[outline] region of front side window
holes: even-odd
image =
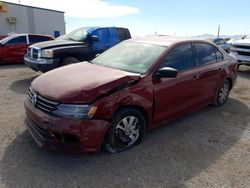
[[[180,45],[175,48],[168,54],[166,59],[164,63],[160,66],[160,68],[165,67],[169,67],[177,69],[179,71],[191,68],[195,66],[194,61],[194,57],[191,43],[187,44],[184,44]]]
[[[216,62],[216,60],[215,47],[209,44],[203,43],[196,43],[194,44],[196,49],[198,62],[200,66],[201,65],[208,64]]]
[[[27,44],[26,36],[18,36],[20,37],[16,37],[12,39],[11,38],[8,42],[4,43],[8,45],[15,44]]]

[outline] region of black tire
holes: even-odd
[[[68,57],[66,58],[62,61],[61,66],[65,66],[71,64],[79,62],[80,61],[76,58],[72,57]]]
[[[138,110],[133,108],[125,108],[120,110],[116,113],[111,126],[107,134],[106,140],[105,141],[104,146],[107,151],[111,153],[115,153],[124,151],[133,146],[140,143],[145,133],[146,126],[146,122],[145,118],[142,113]],[[127,124],[127,130],[126,127],[126,122]]]
[[[229,81],[228,80],[224,80],[224,81],[218,90],[215,101],[215,106],[220,106],[226,103],[226,102],[228,98],[231,87],[231,85]]]

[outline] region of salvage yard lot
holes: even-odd
[[[209,106],[199,111],[185,116],[166,125],[148,132],[143,143],[125,152],[116,154],[108,154],[102,151],[94,155],[82,155],[60,152],[49,151],[39,148],[27,132],[23,123],[25,116],[23,105],[31,81],[40,74],[33,71],[22,65],[13,65],[11,66],[0,66],[0,166],[0,187],[249,187],[250,181],[250,67],[241,66],[239,73],[237,83],[232,91],[228,100],[224,106],[217,108]]]

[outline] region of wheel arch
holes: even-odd
[[[228,80],[230,84],[230,91],[232,88],[233,82],[231,78],[229,77],[228,77],[224,80]]]
[[[148,119],[149,121],[147,112],[142,106],[136,105],[122,105],[120,106],[116,109],[113,117],[112,117],[113,119],[115,115],[120,111],[127,108],[132,108],[137,110],[144,116],[146,123],[146,129],[148,126]]]

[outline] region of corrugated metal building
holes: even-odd
[[[0,1],[0,35],[6,35],[14,33],[30,33],[45,34],[55,36],[61,35],[65,34],[65,27],[64,12],[60,11],[53,10],[35,7],[12,3]]]

